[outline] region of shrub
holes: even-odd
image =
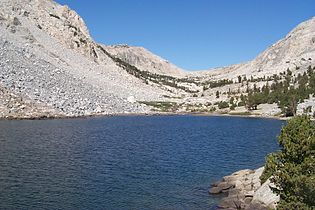
[[[221,109],[228,108],[229,107],[229,103],[225,101],[222,101],[218,103],[218,108]]]
[[[219,91],[216,91],[216,98],[219,98],[220,96],[220,95]]]
[[[264,181],[272,175],[271,181],[277,186],[271,190],[280,195],[280,201],[277,209],[312,209],[315,205],[315,130],[315,126],[308,116],[302,115],[291,119],[286,126],[282,128],[278,141],[281,148],[281,151],[272,154],[267,157],[267,161],[264,172],[261,177],[261,180]]]
[[[211,107],[209,111],[212,112],[216,111],[216,107]]]
[[[234,97],[231,97],[229,102],[232,106],[234,103]]]
[[[245,102],[241,101],[238,103],[239,108],[241,106],[245,106]]]
[[[242,81],[242,77],[240,76],[238,76],[238,83],[241,83]]]
[[[173,112],[178,110],[178,106],[180,106],[175,102],[159,101],[139,101],[139,103],[145,104],[145,105],[153,107],[155,111],[169,112]]]
[[[56,18],[56,19],[60,19],[60,17],[54,14],[49,14],[50,16]]]
[[[221,87],[229,84],[233,84],[233,81],[232,80],[224,79],[222,80],[212,81],[208,82],[211,89],[212,88]]]
[[[14,17],[13,21],[13,25],[17,26],[20,25],[21,25],[21,23],[17,17]]]

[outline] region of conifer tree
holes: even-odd
[[[302,115],[291,119],[286,126],[282,128],[278,141],[281,148],[281,151],[272,154],[267,157],[267,161],[263,175],[261,176],[261,180],[264,181],[270,177],[272,182],[277,186],[271,190],[280,195],[280,201],[277,209],[314,209],[315,205],[315,126],[308,116]]]

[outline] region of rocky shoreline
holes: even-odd
[[[10,114],[3,112],[2,113],[0,109],[0,120],[42,120],[63,119],[86,118],[95,118],[99,117],[118,116],[174,116],[186,115],[201,116],[207,116],[230,117],[236,117],[253,118],[272,119],[283,120],[287,120],[291,118],[287,117],[273,116],[251,115],[242,115],[213,113],[188,112],[155,112],[149,111],[151,112],[135,113],[110,113],[112,114],[103,113],[88,115],[68,115],[52,113],[30,112],[27,114],[23,113],[15,114],[11,112]]]
[[[210,194],[225,194],[228,196],[221,200],[218,206],[219,209],[234,209],[257,210],[262,210],[275,209],[278,201],[279,201],[279,197],[271,191],[270,187],[274,187],[273,186],[269,179],[264,183],[261,184],[260,176],[263,173],[264,167],[253,170],[247,169],[238,171],[230,175],[223,177],[221,181],[213,183],[209,191]]]

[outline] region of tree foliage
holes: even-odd
[[[288,124],[282,128],[281,133],[278,140],[281,150],[268,156],[264,172],[261,178],[263,182],[271,176],[271,181],[277,186],[272,190],[280,195],[280,202],[277,209],[315,209],[315,126],[308,116],[302,115],[303,116],[298,116],[289,120]]]
[[[208,82],[211,89],[212,88],[221,87],[229,84],[233,84],[233,81],[228,79],[221,79],[223,80],[213,81]]]
[[[314,69],[310,65],[307,70],[303,75],[299,74],[293,81],[292,73],[288,68],[285,74],[284,80],[280,81],[280,79],[276,74],[274,77],[274,81],[269,87],[268,83],[261,88],[261,89],[254,86],[253,90],[248,90],[248,95],[246,99],[246,105],[249,110],[255,110],[259,104],[270,103],[277,103],[280,108],[285,116],[295,116],[297,108],[297,104],[305,99],[309,98],[309,94],[315,94],[315,74]]]
[[[218,91],[216,91],[216,98],[219,98],[220,96],[220,92]]]
[[[218,108],[221,109],[228,108],[229,107],[229,103],[225,101],[220,101],[218,104]]]

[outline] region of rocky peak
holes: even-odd
[[[53,1],[49,0],[4,0],[0,4],[0,10],[2,13],[0,17],[7,17],[7,19],[12,19],[14,18],[22,22],[25,21],[30,22],[53,37],[57,39],[68,48],[74,49],[83,54],[88,55],[94,58],[97,57],[95,50],[95,44],[89,33],[88,29],[83,20],[76,12],[72,10],[67,6],[63,6],[58,4]]]
[[[248,62],[209,70],[192,73],[193,76],[216,79],[228,79],[237,80],[237,76],[256,77],[271,76],[274,74],[278,74],[288,69],[295,70],[297,67],[313,65],[315,64],[315,16],[307,21],[303,22],[296,27],[283,38],[268,48],[253,60]]]
[[[287,36],[271,46],[257,57],[253,62],[258,68],[255,70],[259,71],[263,71],[269,67],[281,65],[286,65],[288,68],[293,65],[295,68],[295,65],[303,65],[303,61],[308,59],[314,57],[315,49],[315,17],[300,24],[290,32]]]

